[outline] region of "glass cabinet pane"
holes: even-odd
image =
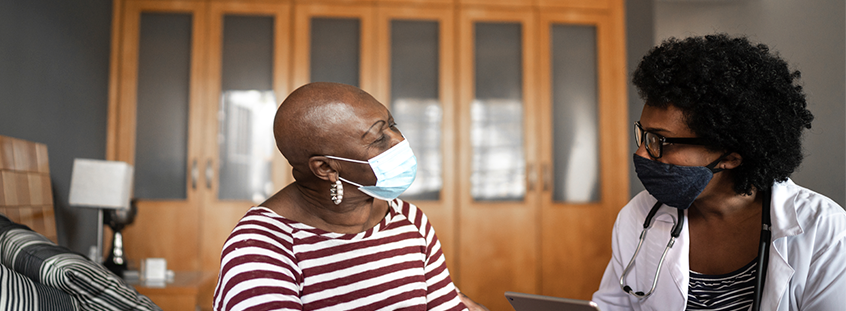
[[[310,65],[310,81],[315,82],[319,81],[343,83],[359,87],[360,33],[360,20],[352,18],[311,18]]]
[[[272,133],[272,128],[276,107],[276,101],[272,86],[273,56],[273,17],[237,16],[224,16],[221,99],[218,114],[219,177],[218,198],[222,200],[250,200],[254,202],[260,202],[269,197],[274,189],[271,179],[271,164],[275,143]]]
[[[471,133],[472,155],[471,194],[475,200],[523,200],[526,192],[526,163],[523,143],[523,97],[522,44],[521,23],[494,23],[478,22],[474,24],[475,94],[471,107]]]
[[[553,200],[574,203],[594,202],[599,200],[600,193],[599,154],[598,103],[596,30],[595,26],[570,25],[551,25],[552,90],[553,112],[553,162],[554,177]]]
[[[185,199],[187,195],[187,162],[190,64],[192,27],[192,16],[187,14],[141,13],[140,32],[138,58],[137,113],[134,197],[144,199]]]
[[[439,24],[433,21],[415,21],[393,20],[391,24],[391,112],[399,128],[410,144],[418,161],[417,177],[409,189],[401,196],[404,200],[439,200],[443,182],[441,145],[442,127],[442,107],[439,97]]]

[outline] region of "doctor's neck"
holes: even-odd
[[[753,189],[751,195],[743,194],[737,194],[730,186],[728,191],[721,191],[705,193],[704,191],[693,203],[690,208],[689,215],[692,217],[703,217],[707,219],[715,218],[722,219],[738,217],[743,217],[760,213],[762,201],[757,189]]]

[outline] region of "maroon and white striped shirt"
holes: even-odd
[[[223,246],[221,257],[221,269],[214,297],[214,310],[467,310],[460,300],[450,277],[440,245],[434,230],[421,210],[406,202],[397,199],[389,202],[389,212],[381,222],[367,231],[356,234],[344,234],[328,232],[285,218],[264,207],[252,207],[239,222]]]

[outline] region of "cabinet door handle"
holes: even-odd
[[[542,165],[542,171],[543,191],[545,192],[549,191],[551,189],[552,179],[552,174],[550,166],[547,162]]]
[[[528,191],[532,191],[535,189],[535,185],[537,182],[537,173],[535,169],[533,164],[527,164],[527,185]]]
[[[211,159],[208,159],[205,171],[205,176],[207,189],[211,189],[212,187],[212,180],[214,171],[212,166],[213,162]]]
[[[199,174],[197,165],[197,161],[195,158],[192,162],[191,173],[191,185],[192,189],[196,190],[197,186],[197,181]]]

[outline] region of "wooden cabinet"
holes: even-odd
[[[287,163],[276,148],[272,133],[272,123],[277,105],[289,93],[290,27],[291,4],[282,2],[259,2],[245,3],[230,1],[209,1],[208,24],[205,31],[208,38],[206,68],[206,104],[210,106],[205,115],[204,153],[209,173],[204,176],[206,183],[199,216],[201,251],[201,270],[217,271],[223,243],[237,222],[251,205],[256,205],[293,180]]]
[[[508,305],[502,293],[509,291],[537,293],[541,274],[539,232],[540,209],[536,174],[538,129],[532,125],[536,123],[536,52],[537,30],[535,13],[529,8],[476,8],[459,11],[459,98],[458,102],[459,138],[459,197],[458,282],[463,292],[494,310],[507,310]]]
[[[169,268],[176,270],[199,270],[200,228],[202,177],[198,172],[203,162],[204,115],[209,106],[205,104],[202,82],[205,76],[204,53],[202,47],[207,39],[198,32],[206,27],[206,5],[198,2],[152,1],[114,1],[114,11],[112,64],[107,159],[127,162],[135,165],[135,196],[139,198],[137,217],[124,233],[124,237],[127,253],[130,258],[162,257],[168,260]]]
[[[458,282],[464,292],[497,309],[508,309],[503,291],[517,291],[586,299],[595,291],[610,256],[610,232],[616,213],[628,198],[627,179],[625,80],[623,54],[622,13],[619,8],[600,11],[575,9],[524,7],[472,7],[459,11],[459,97],[458,101],[459,147],[459,200]]]
[[[114,101],[110,103],[109,157],[135,164],[136,176],[135,194],[139,199],[139,212],[135,224],[128,227],[125,236],[130,256],[137,258],[164,257],[174,270],[217,270],[222,242],[249,206],[261,201],[279,185],[286,185],[291,179],[284,159],[276,153],[271,131],[272,117],[280,94],[288,94],[290,4],[192,1],[131,1],[115,1],[116,35],[119,43],[113,53],[117,65],[113,69]]]
[[[380,101],[389,107],[402,132],[409,141],[418,159],[418,172],[415,184],[400,197],[413,203],[424,210],[435,228],[445,254],[448,267],[453,270],[457,265],[458,226],[456,205],[457,181],[454,175],[457,167],[455,96],[457,88],[455,74],[456,69],[454,10],[450,7],[415,7],[383,5],[376,10],[375,73],[376,88],[370,92]]]
[[[628,176],[628,164],[632,160],[626,145],[631,143],[630,125],[627,121],[626,77],[624,52],[625,48],[622,3],[617,1],[583,1],[595,4],[606,3],[608,10],[550,10],[539,13],[538,87],[537,124],[538,128],[539,208],[539,232],[541,276],[537,292],[549,295],[589,299],[598,286],[611,254],[611,232],[617,213],[629,199]]]
[[[509,310],[503,291],[517,291],[586,299],[596,288],[610,254],[610,232],[616,213],[627,200],[629,126],[627,120],[623,0],[436,0],[360,0],[293,1],[203,0],[187,1],[115,0],[114,33],[108,150],[110,159],[126,161],[152,176],[138,187],[178,184],[164,187],[179,193],[158,195],[136,187],[140,200],[137,221],[124,232],[129,257],[165,257],[173,270],[217,271],[221,244],[247,208],[292,181],[289,166],[270,143],[272,154],[241,152],[267,143],[258,127],[242,128],[237,123],[272,123],[272,109],[294,88],[312,81],[335,81],[359,86],[390,108],[419,159],[418,179],[403,197],[423,208],[436,228],[454,280],[464,292],[494,310]],[[182,126],[159,124],[177,118]]]

